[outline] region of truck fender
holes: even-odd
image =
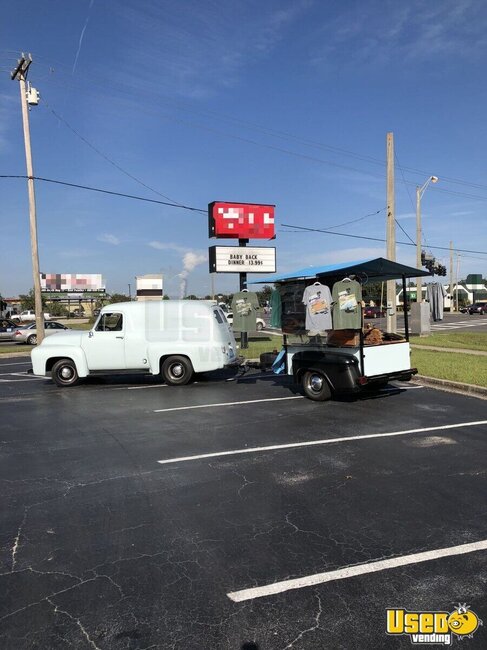
[[[87,377],[89,373],[85,355],[82,349],[72,346],[61,346],[52,349],[52,354],[45,359],[44,364],[44,371],[39,373],[37,370],[36,355],[34,354],[37,350],[41,351],[41,348],[33,350],[31,354],[33,364],[34,374],[41,374],[45,375],[49,373],[56,362],[61,359],[69,358],[75,363],[77,371],[79,377]]]
[[[360,375],[358,360],[351,354],[344,354],[333,352],[304,351],[294,354],[292,360],[293,375],[296,381],[300,382],[305,372],[309,370],[322,373],[326,379],[333,392],[354,392],[358,389],[358,384],[357,380]]]

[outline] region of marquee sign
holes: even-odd
[[[209,248],[209,269],[210,273],[216,272],[235,273],[235,272],[242,273],[246,272],[259,273],[276,273],[276,249],[272,247],[235,247],[213,246]]]
[[[275,238],[274,221],[274,205],[251,204],[243,203],[213,202],[208,205],[209,227],[209,238],[259,239],[271,239]]]

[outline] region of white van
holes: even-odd
[[[211,371],[238,364],[235,338],[222,310],[216,305],[201,301],[168,300],[157,302],[150,301],[118,303],[105,306],[91,330],[87,331],[70,330],[45,339],[31,354],[34,375],[45,376],[49,374],[58,386],[74,386],[82,378],[92,374],[101,374],[117,371],[144,371],[153,375],[161,375],[167,384],[182,385],[189,383],[194,373]]]

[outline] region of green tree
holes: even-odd
[[[49,304],[48,308],[49,312],[52,316],[59,317],[64,317],[68,316],[68,312],[67,308],[60,302],[58,301],[54,301]]]
[[[386,300],[386,288],[384,283],[383,293],[382,290],[382,282],[368,282],[362,286],[362,298],[367,304],[372,300],[377,305],[381,304],[381,295],[383,304]]]
[[[20,294],[19,297],[21,305],[21,310],[35,310],[35,304],[34,289],[30,289],[28,294]],[[47,303],[47,299],[41,294],[42,306],[45,311]]]
[[[259,291],[257,293],[258,298],[260,306],[265,306],[270,299],[272,292],[272,288],[268,285],[264,285],[264,287]]]
[[[116,293],[115,293],[109,296],[107,301],[106,304],[110,304],[122,302],[127,302],[132,301],[130,297],[124,294]]]

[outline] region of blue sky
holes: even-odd
[[[48,178],[187,205],[204,209],[211,200],[276,203],[278,271],[382,255],[386,244],[326,234],[285,232],[284,223],[324,229],[371,215],[336,231],[384,239],[386,132],[394,132],[396,159],[396,219],[408,235],[397,229],[397,241],[415,241],[415,187],[434,173],[441,181],[427,189],[422,200],[423,231],[426,246],[441,246],[485,252],[460,254],[460,277],[473,272],[487,274],[487,137],[485,68],[487,61],[487,5],[476,0],[444,0],[431,2],[283,0],[210,0],[172,2],[148,0],[25,0],[19,20],[17,2],[4,2],[0,55],[0,174],[26,174],[18,84],[9,79],[20,51],[33,53],[28,79],[40,91],[42,102],[30,112],[35,175]],[[49,273],[103,273],[108,291],[127,291],[137,274],[164,273],[168,294],[178,296],[181,271],[187,270],[188,293],[209,294],[211,285],[206,259],[209,241],[205,214],[39,182],[36,186],[41,271]],[[26,180],[1,179],[0,226],[1,232],[0,293],[8,297],[27,291],[32,285]],[[215,278],[216,291],[234,291],[238,285],[238,275],[222,274]],[[415,265],[415,247],[397,245],[397,261]],[[431,249],[437,258],[448,266],[449,252]]]

